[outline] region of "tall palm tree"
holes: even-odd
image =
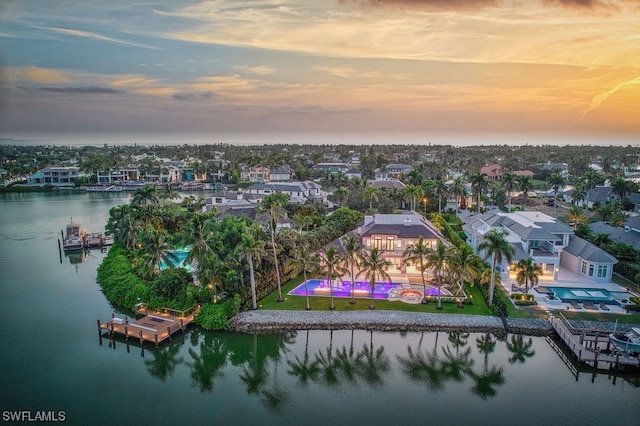
[[[334,196],[336,197],[336,200],[340,206],[342,206],[348,194],[348,193],[347,189],[343,186],[338,187],[334,192]]]
[[[408,246],[403,253],[403,262],[411,262],[417,265],[420,272],[423,286],[423,298],[422,303],[427,304],[427,293],[426,288],[425,273],[427,266],[427,258],[431,250],[430,243],[426,241],[423,236],[419,236],[418,240],[414,243]]]
[[[482,241],[477,247],[478,251],[483,251],[485,260],[486,260],[490,257],[492,258],[491,271],[491,276],[488,305],[491,306],[493,302],[496,266],[502,263],[504,258],[510,263],[515,253],[515,249],[506,241],[506,232],[495,229],[491,229],[484,237]]]
[[[161,194],[161,198],[168,200],[180,199],[181,198],[179,194],[171,184],[166,184],[164,187],[163,193]]]
[[[583,176],[584,188],[587,192],[586,197],[586,207],[589,208],[589,194],[590,190],[595,188],[597,186],[603,184],[604,178],[601,174],[594,170],[590,169]]]
[[[510,172],[506,172],[502,177],[502,186],[504,190],[508,196],[508,206],[509,212],[511,212],[512,202],[512,192],[518,188],[518,176]]]
[[[526,209],[528,194],[533,188],[533,184],[530,177],[522,175],[524,176],[519,176],[518,182],[518,186],[523,195],[523,201],[522,208],[523,212]]]
[[[277,249],[275,239],[276,228],[279,220],[287,216],[283,206],[285,203],[289,201],[290,195],[278,192],[277,193],[268,195],[262,200],[259,207],[260,217],[266,217],[268,220],[268,228],[270,233],[273,256],[278,292],[278,302],[283,302],[280,273],[278,264]]]
[[[195,264],[196,268],[201,263],[204,258],[214,251],[212,247],[213,242],[210,238],[208,228],[208,222],[201,214],[195,214],[187,224],[185,225],[184,230],[185,235],[183,240],[190,248],[189,252],[185,260],[185,264]]]
[[[257,309],[257,301],[255,279],[255,275],[254,262],[259,262],[262,257],[266,254],[264,247],[264,241],[256,237],[258,230],[250,228],[242,235],[242,241],[237,250],[240,257],[246,259],[249,265],[252,307],[253,310]]]
[[[141,265],[143,274],[147,277],[151,277],[157,273],[161,274],[160,262],[164,262],[170,268],[174,266],[178,261],[176,255],[173,253],[174,247],[167,241],[165,233],[157,231],[149,226],[141,235],[141,245],[140,249],[142,261]]]
[[[378,189],[374,187],[369,186],[364,189],[363,194],[363,201],[369,201],[369,210],[372,210],[372,202],[374,201],[378,202],[379,198]]]
[[[345,251],[344,253],[344,257],[349,267],[349,271],[352,282],[351,287],[351,297],[350,304],[355,304],[355,291],[356,277],[354,267],[358,266],[361,256],[363,248],[358,237],[353,235],[342,238],[342,244]]]
[[[542,268],[538,265],[533,263],[532,258],[528,258],[526,259],[522,259],[518,261],[515,267],[516,277],[516,282],[520,285],[524,284],[525,292],[525,300],[527,300],[528,296],[529,283],[531,283],[531,289],[537,284],[539,280],[539,276],[543,274]]]
[[[578,223],[588,223],[588,219],[586,217],[584,213],[584,208],[574,205],[569,208],[568,213],[566,217],[566,221],[573,224],[573,229],[575,233]]]
[[[374,247],[371,251],[366,251],[362,254],[360,266],[361,266],[361,270],[358,276],[364,273],[364,277],[369,280],[371,292],[371,301],[369,309],[375,309],[374,294],[375,284],[377,280],[383,281],[384,280],[389,282],[390,278],[386,270],[391,264],[389,260],[383,257],[381,251]]]
[[[579,182],[574,188],[571,196],[572,202],[575,206],[578,206],[581,202],[585,201],[587,194],[584,183],[583,182]]]
[[[627,193],[631,192],[635,189],[635,185],[632,181],[628,180],[623,176],[618,176],[612,180],[611,185],[611,190],[613,194],[617,196],[619,201],[622,202],[626,196]]]
[[[215,253],[211,251],[201,258],[198,263],[197,274],[198,279],[202,285],[209,289],[212,293],[212,299],[214,303],[218,303],[218,289],[222,290],[223,282],[223,277],[222,272],[224,264],[221,260]]]
[[[424,192],[421,186],[414,185],[407,185],[405,188],[405,200],[410,201],[411,203],[411,210],[415,210],[416,206],[417,200],[421,198]]]
[[[564,188],[566,184],[566,179],[561,175],[557,173],[553,173],[548,177],[547,182],[553,190],[554,194],[554,217],[557,217],[557,195],[560,189]]]
[[[480,271],[476,263],[477,258],[471,247],[467,244],[463,244],[459,247],[452,246],[449,250],[449,256],[447,266],[454,279],[458,282],[458,290],[457,295],[459,298],[459,307],[463,307],[462,298],[464,294],[464,280],[468,281],[471,283],[480,277]]]
[[[430,250],[427,256],[427,267],[433,269],[433,274],[437,281],[438,285],[438,302],[437,309],[442,309],[442,301],[441,303],[443,274],[445,270],[449,256],[449,252],[442,240],[439,240],[435,249]]]
[[[481,196],[488,190],[489,186],[489,181],[487,175],[483,173],[478,172],[470,175],[469,178],[471,185],[473,193],[477,196],[477,209],[478,213],[481,213]]]
[[[290,264],[294,269],[295,275],[298,275],[302,270],[305,287],[305,291],[306,301],[305,310],[311,310],[309,299],[307,272],[311,270],[312,266],[316,264],[315,254],[311,252],[309,245],[306,241],[304,242],[299,242],[293,250],[293,255]]]
[[[145,185],[144,187],[139,189],[135,191],[131,204],[135,206],[139,206],[146,207],[149,205],[157,205],[159,201],[158,199],[156,185]]]
[[[337,277],[342,275],[346,270],[342,267],[342,256],[334,246],[330,246],[324,251],[320,253],[320,260],[322,268],[326,274],[326,275],[330,289],[330,310],[335,310],[333,295],[333,280]]]
[[[451,195],[453,195],[456,199],[456,211],[459,211],[460,205],[460,201],[461,197],[467,197],[467,191],[462,177],[455,177],[449,187],[449,191]]]
[[[445,198],[445,202],[448,194],[448,188],[445,183],[441,180],[435,180],[432,189],[434,193],[438,200],[438,213],[441,214],[442,212],[442,199]]]

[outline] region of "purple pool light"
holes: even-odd
[[[309,279],[307,282],[309,296],[330,296],[331,291],[327,279]],[[374,290],[374,299],[387,299],[389,290],[402,287],[400,283],[383,282],[375,283]],[[342,281],[338,280],[334,281],[333,292],[333,297],[344,298],[350,298],[352,282],[348,281]],[[358,298],[371,298],[371,288],[369,282],[357,281],[354,286],[354,296]],[[303,282],[288,293],[290,295],[305,296],[305,283]]]

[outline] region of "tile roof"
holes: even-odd
[[[569,245],[562,250],[582,260],[597,263],[617,263],[617,259],[588,241],[576,236],[571,236]]]

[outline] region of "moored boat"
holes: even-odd
[[[74,223],[73,220],[66,226],[66,233],[62,231],[62,245],[65,252],[77,251],[85,249],[109,246],[113,244],[113,237],[103,235],[103,233],[89,233],[85,230],[80,228],[80,224]]]
[[[617,351],[626,353],[627,354],[633,353],[640,354],[640,328],[633,328],[628,332],[624,333],[616,332],[609,334],[609,339],[614,346],[615,346]]]

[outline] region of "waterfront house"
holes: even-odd
[[[78,167],[72,166],[68,167],[56,166],[51,166],[43,169],[27,178],[27,183],[31,185],[41,185],[64,186],[73,186],[76,179],[80,176]]]
[[[598,247],[575,235],[572,228],[554,218],[542,213],[533,211],[524,211],[508,213],[495,210],[484,214],[469,216],[464,226],[467,237],[467,241],[472,248],[477,249],[487,232],[493,229],[506,232],[506,241],[514,248],[515,254],[513,258],[514,263],[523,259],[532,258],[533,262],[542,268],[543,274],[540,279],[557,281],[561,268],[565,269],[571,273],[594,282],[610,282],[614,264],[618,262],[614,257]],[[511,270],[510,265],[500,265],[501,270]]]
[[[319,201],[323,203],[327,203],[327,193],[321,190],[321,186],[314,182],[308,181],[304,181],[302,182],[281,182],[257,183],[252,185],[247,188],[247,193],[261,195],[265,196],[279,192],[289,195],[292,202],[303,203],[308,202]]]
[[[404,251],[422,236],[427,246],[435,248],[440,240],[449,248],[451,245],[433,223],[420,214],[413,211],[399,214],[378,214],[365,216],[363,221],[353,233],[359,238],[363,247],[370,249],[376,248],[382,251],[382,256],[391,262],[391,271],[398,270],[403,273],[408,272],[415,273],[419,272],[415,265],[404,265],[402,260]],[[339,250],[344,251],[341,240],[336,240],[332,244],[336,246]]]
[[[394,164],[396,163],[387,165],[384,169],[377,169],[374,171],[376,180],[382,180],[391,178],[396,179],[401,179],[413,170],[413,166],[406,164]]]

